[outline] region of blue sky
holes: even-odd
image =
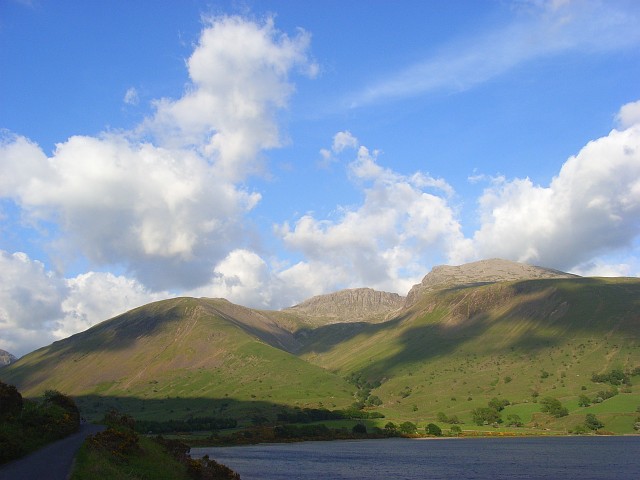
[[[0,347],[20,355],[141,304],[178,295],[221,297],[255,308],[283,308],[320,293],[363,286],[404,294],[434,266],[500,257],[588,275],[640,275],[640,5],[635,1],[542,0],[350,2],[338,1],[129,2],[0,0]]]

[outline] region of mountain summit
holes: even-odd
[[[332,317],[342,322],[352,322],[364,319],[378,318],[382,320],[391,313],[396,311],[403,306],[405,298],[395,293],[377,291],[370,288],[359,288],[357,289],[348,289],[329,294],[316,296],[290,308],[284,310],[286,311],[316,317]]]
[[[0,349],[0,368],[11,364],[17,361],[17,357],[6,351]]]
[[[447,288],[452,288],[507,281],[559,278],[578,278],[578,276],[557,270],[500,259],[489,259],[456,266],[443,265],[434,267],[423,279],[421,283],[413,286],[407,296],[405,306],[411,306],[422,294],[432,291]]]

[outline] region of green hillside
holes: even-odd
[[[301,353],[301,357],[343,375],[357,373],[372,383],[381,382],[381,386],[371,391],[384,402],[378,409],[389,417],[421,423],[433,421],[441,411],[448,417],[455,415],[467,424],[472,423],[471,410],[485,406],[494,397],[511,401],[502,415],[518,414],[524,422],[563,430],[581,422],[587,413],[598,411],[603,418],[614,421],[616,430],[631,433],[640,402],[640,387],[619,388],[619,395],[590,408],[578,408],[580,394],[596,399],[599,392],[611,386],[590,381],[592,374],[606,372],[616,368],[632,371],[640,365],[640,281],[636,279],[582,279],[533,280],[438,290],[425,295],[407,311],[385,324],[360,326],[342,334],[345,340],[337,343],[331,333],[319,331]],[[556,397],[570,409],[571,415],[560,420],[536,414],[540,409],[537,400],[548,396]]]
[[[50,387],[75,396],[85,415],[95,418],[112,406],[143,419],[187,418],[191,416],[227,416],[246,421],[256,416],[273,417],[284,408],[345,408],[357,402],[365,409],[384,413],[385,421],[446,424],[445,420],[458,418],[465,430],[494,428],[474,423],[474,410],[486,407],[493,398],[508,404],[500,413],[504,421],[516,414],[524,426],[514,430],[563,432],[584,423],[587,413],[595,414],[608,431],[633,434],[640,401],[640,280],[627,278],[604,279],[561,276],[560,272],[487,261],[468,267],[441,269],[412,290],[404,307],[397,307],[401,299],[369,290],[347,291],[316,298],[296,308],[279,311],[256,311],[219,299],[178,298],[143,306],[23,357],[17,363],[0,370],[0,379],[35,397]],[[568,414],[557,418],[542,410],[547,397],[559,400]],[[615,371],[627,373],[624,382],[609,382],[591,376]],[[345,305],[344,315],[335,314],[335,306],[322,304],[335,301]],[[526,280],[512,280],[525,268]],[[376,313],[368,320],[367,309]]]
[[[121,407],[141,418],[178,417],[189,415],[212,415],[224,410],[252,412],[257,404],[262,406],[283,404],[306,406],[329,400],[333,404],[344,407],[352,402],[353,387],[340,377],[270,344],[280,344],[294,341],[289,333],[266,323],[256,326],[253,311],[244,319],[229,318],[228,310],[248,310],[221,300],[181,298],[159,302],[136,309],[90,329],[27,355],[16,364],[2,372],[2,380],[19,386],[26,395],[36,395],[45,390],[54,388],[77,397],[86,414],[101,414],[108,406]]]

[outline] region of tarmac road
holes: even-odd
[[[73,461],[78,450],[87,436],[105,429],[104,425],[82,424],[79,432],[48,445],[26,456],[0,467],[0,480],[67,480],[71,472]]]

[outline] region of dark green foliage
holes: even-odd
[[[600,374],[593,374],[591,380],[592,382],[597,383],[609,383],[610,385],[617,386],[624,384],[627,385],[631,385],[630,376],[621,369],[614,369],[608,373]]]
[[[499,412],[493,408],[489,407],[481,407],[473,410],[472,412],[473,420],[476,425],[483,425],[497,423],[501,423],[501,416]]]
[[[274,433],[277,439],[305,439],[326,438],[330,437],[331,432],[327,426],[323,424],[316,424],[312,425],[279,425],[274,428]]]
[[[401,424],[400,424],[399,428],[401,433],[410,435],[413,434],[417,433],[417,427],[414,423],[407,421],[406,421]]]
[[[22,396],[18,391],[15,386],[6,384],[0,381],[0,419],[7,419],[15,417],[22,411],[23,405],[23,400]]]
[[[226,466],[219,463],[211,459],[206,455],[201,459],[197,460],[191,458],[188,453],[190,448],[185,444],[177,440],[165,439],[160,435],[154,440],[158,443],[174,458],[186,466],[189,477],[195,480],[240,480],[240,476],[235,472]]]
[[[361,423],[358,423],[352,427],[352,433],[357,434],[367,434],[367,429],[365,425]]]
[[[566,407],[563,407],[560,401],[552,397],[546,397],[540,400],[541,408],[541,412],[548,413],[557,418],[559,418],[568,415],[568,411]]]
[[[42,402],[23,400],[21,394],[12,386],[0,383],[4,402],[3,418],[0,424],[0,464],[20,457],[46,444],[66,436],[78,430],[80,421],[78,408],[71,398],[56,391],[47,391]]]
[[[591,402],[591,401],[587,395],[581,394],[579,397],[578,406],[582,407],[586,407],[590,406]]]
[[[450,431],[451,435],[456,436],[460,435],[462,432],[462,430],[460,426],[458,425],[452,425],[450,429]]]
[[[395,423],[391,422],[388,422],[384,427],[384,434],[388,436],[396,436],[398,433],[398,427]]]
[[[138,420],[135,423],[135,430],[140,433],[146,433],[151,432],[155,434],[195,431],[210,431],[234,428],[237,426],[237,420],[233,419],[210,417],[196,417],[185,420],[170,420],[162,422],[160,421]]]
[[[506,406],[510,405],[510,404],[509,400],[503,399],[499,399],[495,397],[493,399],[489,401],[488,405],[490,408],[494,408],[495,410],[499,412],[503,410]]]
[[[584,423],[587,428],[594,431],[600,429],[604,427],[604,424],[600,421],[597,418],[594,414],[587,414]]]
[[[426,435],[439,436],[437,437],[442,436],[442,432],[441,428],[437,425],[433,423],[429,423],[425,428]]]

